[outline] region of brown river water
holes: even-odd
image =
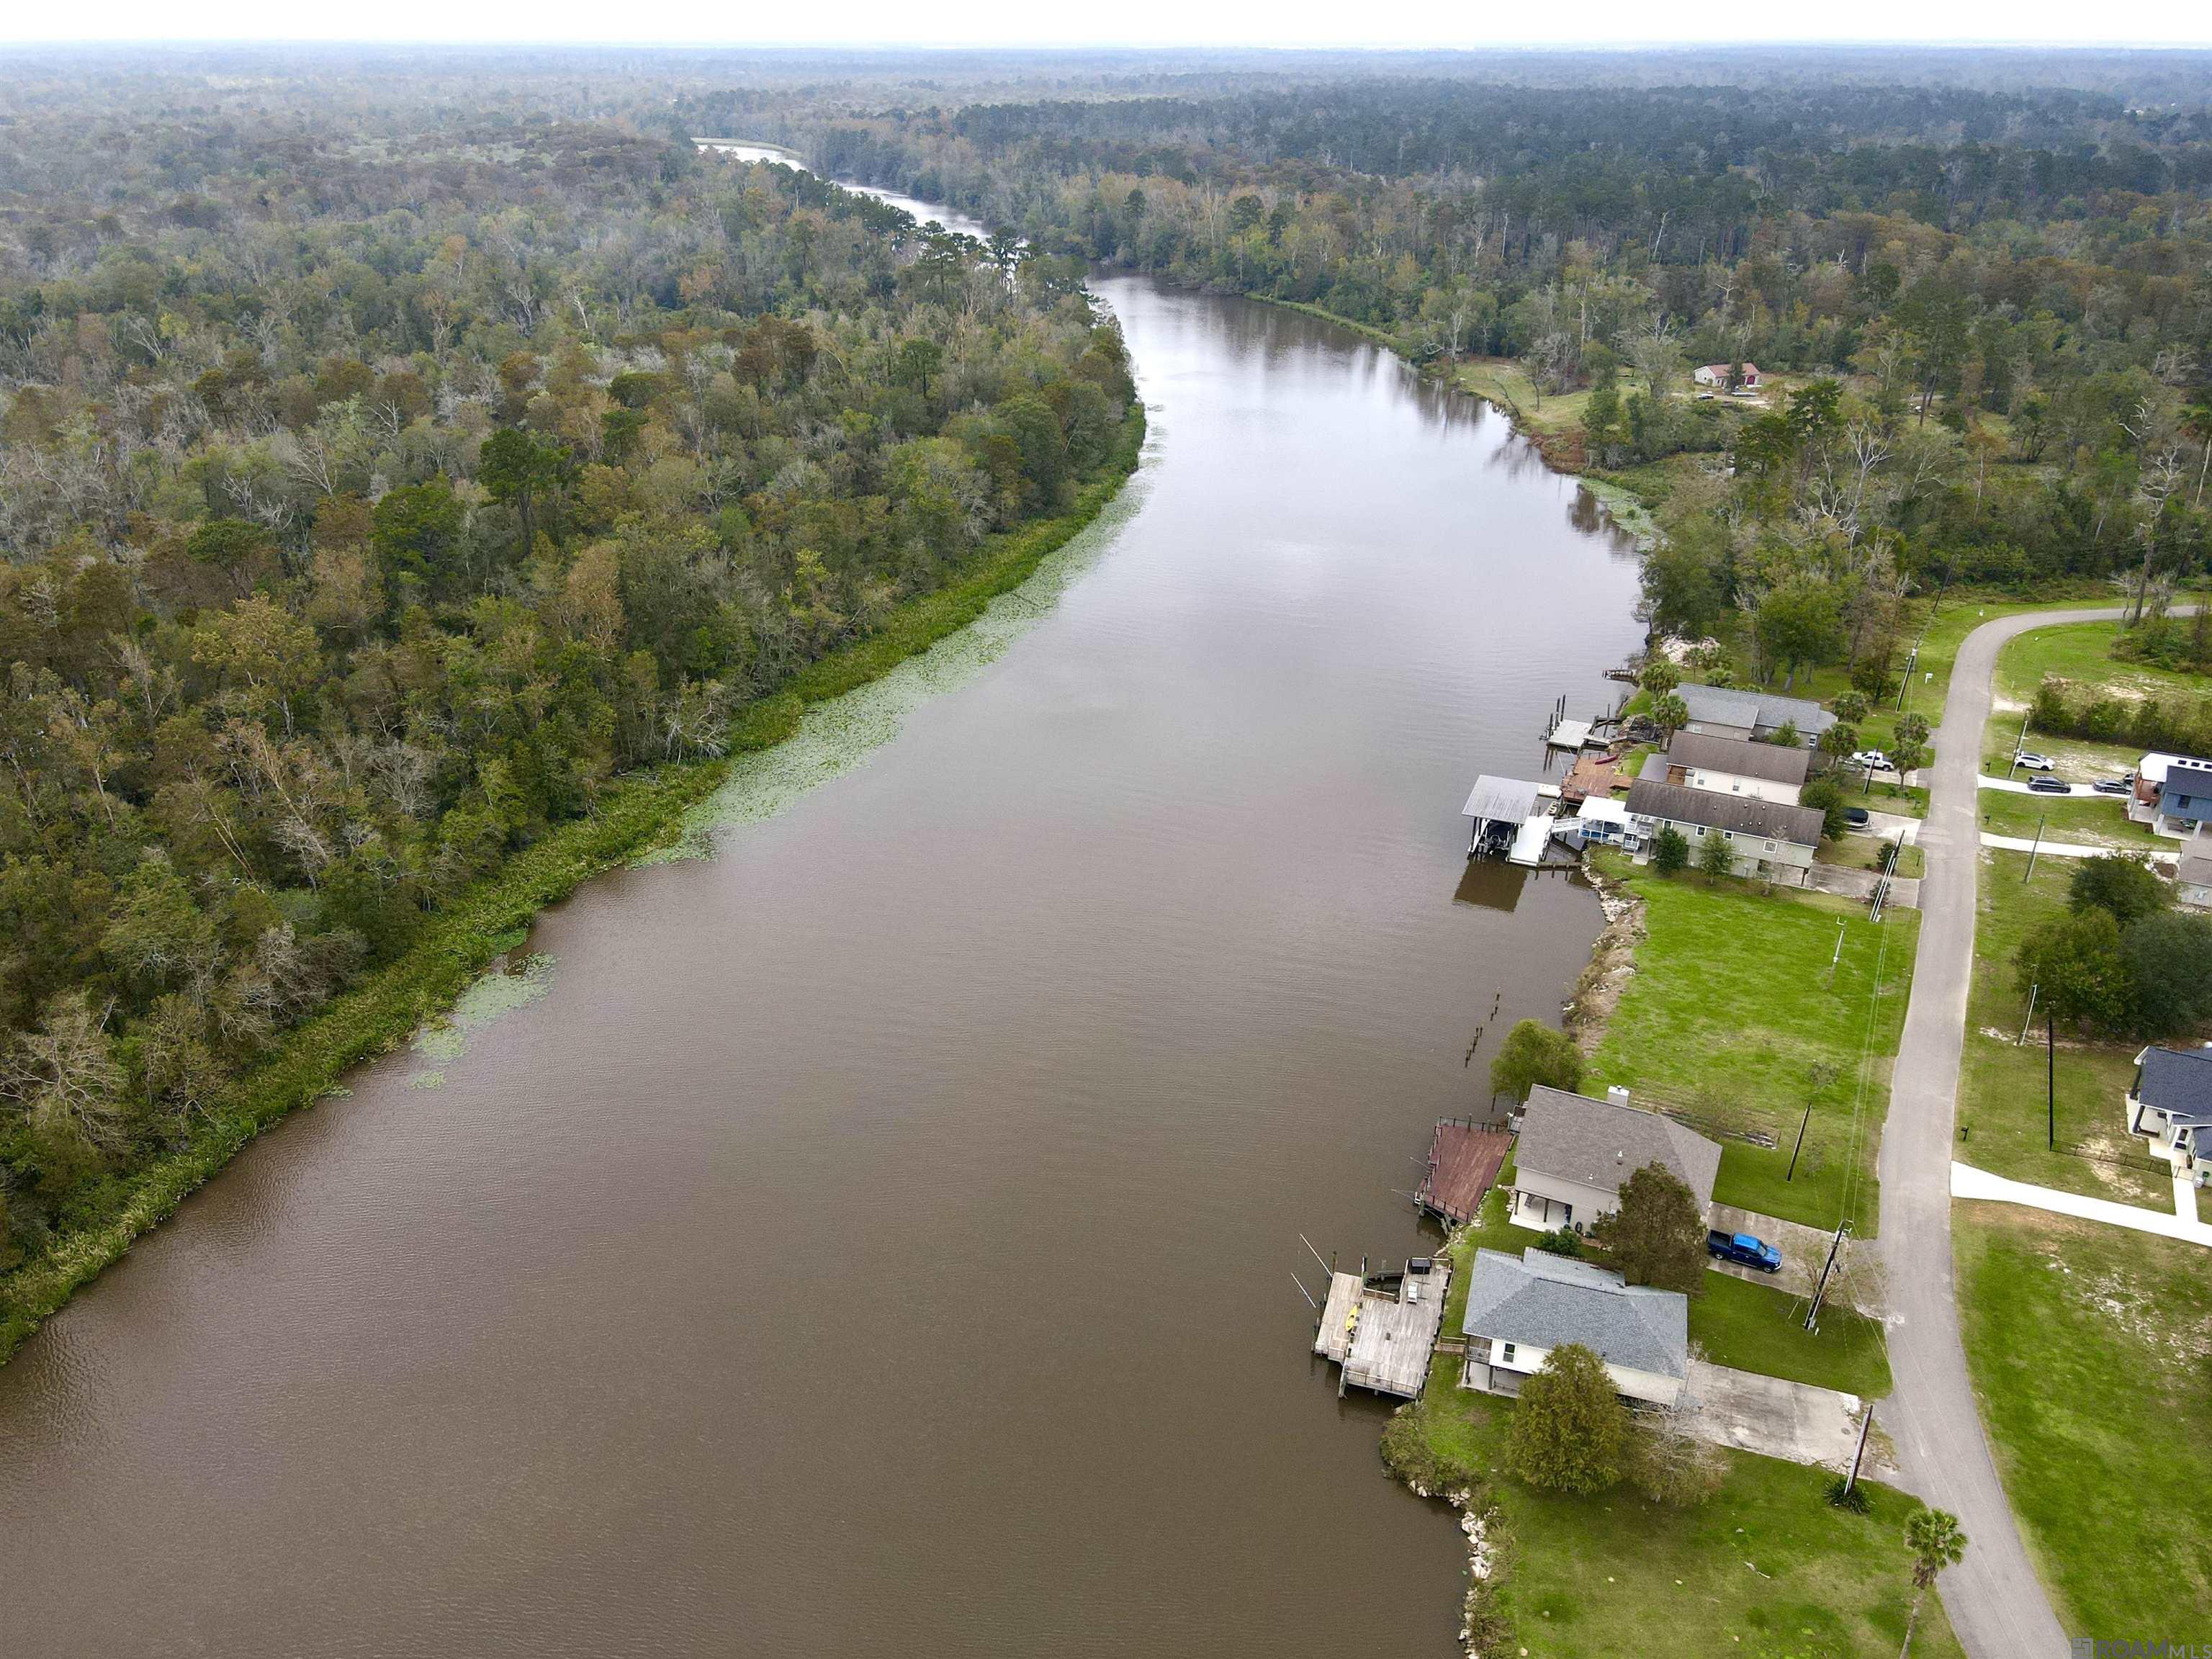
[[[0,1532],[9,1656],[172,1655],[1440,1656],[1450,1653],[1466,1556],[1450,1516],[1383,1476],[1379,1402],[1338,1400],[1291,1274],[1322,1277],[1302,1246],[1401,1257],[1425,1243],[1405,1199],[1435,1117],[1485,1109],[1484,1064],[1512,1018],[1555,1015],[1601,921],[1594,894],[1567,878],[1467,866],[1459,805],[1478,770],[1533,775],[1553,697],[1587,716],[1612,701],[1601,673],[1637,643],[1632,554],[1492,413],[1434,390],[1347,331],[1284,310],[1108,277],[1155,415],[1130,508],[1094,536],[1040,619],[841,772],[718,835],[715,855],[600,879],[541,921],[542,992],[437,1053],[398,1054],[257,1144],[0,1369]]]

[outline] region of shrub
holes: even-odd
[[[1515,1474],[1533,1486],[1584,1494],[1602,1491],[1620,1480],[1630,1425],[1629,1418],[1598,1355],[1584,1346],[1569,1343],[1550,1351],[1541,1369],[1523,1384],[1509,1433],[1507,1461]]]
[[[1563,1226],[1557,1230],[1540,1235],[1536,1247],[1548,1253],[1565,1257],[1579,1258],[1584,1255],[1584,1249],[1580,1237],[1570,1227]]]
[[[1662,826],[1653,838],[1650,855],[1650,866],[1661,876],[1674,876],[1686,867],[1689,860],[1689,845],[1686,838],[1671,826]]]
[[[1863,1485],[1850,1484],[1845,1475],[1837,1474],[1828,1483],[1825,1491],[1826,1500],[1832,1505],[1855,1514],[1866,1514],[1870,1510],[1871,1504]]]
[[[1422,1407],[1416,1402],[1401,1407],[1388,1421],[1380,1441],[1382,1461],[1391,1474],[1419,1495],[1435,1497],[1480,1492],[1483,1483],[1480,1474],[1440,1449],[1425,1433]]]
[[[1583,1079],[1585,1063],[1574,1039],[1532,1018],[1521,1020],[1511,1029],[1489,1070],[1492,1094],[1509,1094],[1517,1103],[1526,1101],[1532,1087],[1540,1083],[1570,1091],[1578,1090]]]

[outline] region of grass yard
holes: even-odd
[[[2055,676],[2073,684],[2069,705],[2088,689],[2127,701],[2155,700],[2166,703],[2212,702],[2212,678],[2115,659],[2110,650],[2124,631],[2118,623],[2112,622],[2071,624],[2036,630],[2008,642],[1998,658],[1995,683],[2001,696],[2025,708],[2045,677]]]
[[[2075,860],[2039,860],[2033,884],[2023,884],[2027,854],[1984,849],[1980,855],[1974,967],[1962,1056],[1958,1111],[1961,1160],[2014,1179],[2171,1211],[2171,1186],[2161,1165],[2153,1174],[2136,1142],[2125,1135],[2124,1100],[2139,1044],[2094,1044],[2067,1040],[2057,1048],[2056,1071],[2057,1143],[2102,1155],[2047,1150],[2046,1058],[2039,1024],[2025,1046],[2014,1046],[2027,1013],[2026,996],[2016,988],[2014,963],[2021,942],[2039,923],[2063,910]]]
[[[1665,879],[1613,858],[1605,867],[1624,877],[1645,903],[1646,938],[1638,945],[1635,967],[1591,1062],[1587,1093],[1621,1084],[1650,1103],[1680,1108],[1721,1128],[1762,1134],[1775,1144],[1763,1146],[1724,1133],[1717,1200],[1820,1227],[1832,1227],[1848,1207],[1860,1237],[1873,1235],[1879,1201],[1873,1167],[1917,945],[1919,914],[1898,908],[1873,925],[1859,902],[1816,893],[1761,892],[1742,881],[1709,884],[1693,873]],[[1787,1177],[1791,1149],[1809,1102],[1811,1116],[1794,1179]],[[1830,983],[1841,925],[1842,951]]]
[[[1440,1357],[1424,1399],[1403,1409],[1428,1451],[1478,1480],[1504,1515],[1509,1536],[1498,1602],[1516,1626],[1512,1644],[1498,1651],[1525,1651],[1531,1659],[1711,1659],[1719,1653],[1750,1659],[1893,1659],[1901,1644],[1911,1593],[1903,1528],[1917,1501],[1869,1482],[1873,1510],[1863,1517],[1835,1510],[1825,1501],[1826,1473],[1742,1453],[1723,1452],[1725,1482],[1705,1504],[1686,1511],[1652,1504],[1626,1486],[1586,1498],[1535,1491],[1502,1473],[1511,1402],[1458,1389],[1454,1356]],[[1960,1652],[1935,1595],[1923,1606],[1911,1651],[1921,1659],[1950,1659]],[[1474,1241],[1504,1226],[1501,1209],[1454,1241],[1459,1285]],[[1448,1304],[1448,1328],[1456,1328],[1461,1301]]]
[[[1954,1206],[1954,1237],[1965,1345],[1986,1430],[2014,1509],[2069,1633],[2197,1639],[2212,1630],[2212,1556],[2204,1548],[2205,1519],[2212,1506],[2212,1255],[2200,1247],[2006,1206],[1963,1203]]]
[[[1983,788],[1977,792],[1977,816],[1982,831],[2032,840],[2042,823],[2045,840],[2172,855],[2179,845],[2175,840],[2157,836],[2148,827],[2128,818],[2125,798],[2045,796]]]
[[[1833,1304],[1824,1309],[1819,1334],[1807,1334],[1801,1322],[1802,1302],[1780,1290],[1718,1273],[1707,1273],[1705,1292],[1689,1304],[1689,1333],[1711,1363],[1875,1398],[1888,1394],[1892,1385],[1883,1328],[1878,1322]]]

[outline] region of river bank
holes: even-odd
[[[331,1097],[346,1072],[398,1048],[447,1012],[494,961],[520,945],[535,918],[589,880],[670,844],[726,779],[732,758],[670,764],[617,781],[588,817],[566,823],[477,883],[430,921],[414,946],[280,1039],[270,1057],[234,1086],[225,1105],[195,1119],[182,1145],[115,1187],[102,1214],[0,1277],[0,1365],[46,1321],[259,1135],[299,1110]],[[1046,559],[1097,519],[1138,469],[1146,430],[1143,404],[1133,403],[1115,457],[1079,493],[1070,513],[994,536],[958,581],[898,605],[878,631],[826,655],[738,714],[728,733],[732,758],[772,749],[791,738],[806,709],[861,688],[975,623],[993,600],[1026,584]]]

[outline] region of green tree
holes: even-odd
[[[1914,1592],[1899,1658],[1909,1656],[1914,1629],[1927,1589],[1933,1585],[1942,1570],[1960,1561],[1969,1541],[1954,1515],[1941,1510],[1925,1509],[1917,1511],[1907,1522],[1904,1536],[1912,1557],[1911,1574]]]
[[[1662,825],[1655,835],[1650,844],[1650,860],[1651,868],[1661,876],[1673,876],[1685,868],[1689,861],[1690,851],[1687,838],[1671,825]]]
[[[388,579],[412,578],[441,592],[457,589],[467,576],[459,556],[467,514],[444,475],[436,475],[422,484],[393,489],[377,502],[373,513],[371,539]]]
[[[495,501],[515,506],[518,514],[520,550],[526,556],[534,544],[532,520],[532,501],[557,485],[563,474],[568,452],[557,445],[540,442],[519,428],[507,427],[492,433],[483,442],[479,453],[477,472],[478,480]]]
[[[1689,723],[1690,715],[1686,702],[1678,693],[1671,692],[1656,697],[1650,711],[1650,718],[1662,732],[1662,740],[1670,741],[1674,736]]]
[[[1586,1495],[1606,1490],[1620,1479],[1631,1426],[1628,1414],[1599,1355],[1583,1345],[1570,1343],[1550,1350],[1540,1369],[1523,1382],[1509,1431],[1506,1462],[1515,1474],[1533,1486]]]
[[[2080,861],[2075,866],[2069,881],[2069,906],[2077,915],[2094,908],[2108,912],[2123,929],[2168,908],[2172,896],[2166,884],[2142,860],[2128,854],[2111,854]]]
[[[1843,789],[1834,775],[1824,775],[1808,783],[1801,793],[1800,805],[1819,810],[1823,813],[1822,839],[1832,839],[1846,833],[1849,828]]]
[[[2121,945],[2130,985],[2131,1028],[2140,1036],[2154,1039],[2194,1032],[2212,1018],[2212,918],[2168,911],[2144,917],[2125,930]]]
[[[1814,744],[1818,752],[1832,763],[1841,763],[1858,750],[1859,732],[1855,724],[1840,720],[1821,734]]]
[[[1675,690],[1681,683],[1681,672],[1675,664],[1666,658],[1654,656],[1643,668],[1639,676],[1640,687],[1656,699],[1663,697]]]
[[[1613,1265],[1630,1285],[1649,1285],[1692,1296],[1703,1294],[1706,1275],[1705,1225],[1695,1198],[1687,1185],[1656,1161],[1635,1170],[1620,1188],[1619,1206],[1600,1217],[1591,1231],[1595,1239],[1611,1252]]]
[[[1697,845],[1696,861],[1699,872],[1711,882],[1729,875],[1734,872],[1735,859],[1734,846],[1721,830],[1710,828]]]
[[[1852,690],[1839,695],[1833,701],[1831,707],[1838,721],[1855,725],[1863,721],[1870,709],[1868,698],[1863,692]]]
[[[1523,1018],[1512,1028],[1490,1067],[1490,1083],[1492,1094],[1509,1094],[1516,1103],[1525,1102],[1533,1086],[1542,1084],[1572,1092],[1579,1089],[1585,1072],[1581,1050],[1571,1037],[1533,1018]]]
[[[1843,632],[1838,595],[1831,582],[1802,575],[1778,584],[1762,599],[1753,617],[1754,633],[1766,662],[1784,671],[1785,684],[1792,684],[1800,665],[1818,665],[1832,658],[1842,646]]]
[[[2127,1027],[2132,996],[2131,975],[2121,949],[2120,931],[2112,914],[2100,908],[2060,916],[2039,927],[2022,945],[2017,957],[2016,983],[2024,996],[2038,987],[2040,1004],[2056,1021],[2105,1032],[2117,1032]]]

